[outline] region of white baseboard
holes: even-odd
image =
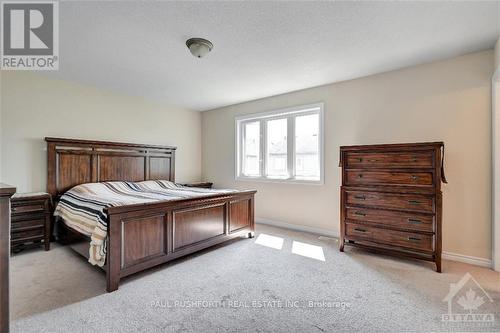
[[[464,255],[445,251],[443,251],[442,255],[442,259],[443,259],[454,261],[461,262],[478,266],[490,268],[492,267],[492,260],[490,259],[481,258],[477,257]]]
[[[338,238],[340,234],[336,231],[319,228],[293,224],[289,223],[262,218],[257,217],[255,220],[256,223],[261,224],[284,228],[292,230],[305,232],[332,237]],[[443,259],[470,264],[483,267],[492,268],[492,260],[488,259],[464,255],[445,251],[443,251],[442,256]]]
[[[284,222],[266,219],[257,217],[255,220],[256,223],[279,227],[292,230],[306,232],[325,236],[338,238],[339,234],[337,231],[301,225],[292,224]]]

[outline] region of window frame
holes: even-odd
[[[235,118],[235,180],[240,181],[248,181],[267,182],[297,184],[324,185],[324,102],[298,106],[264,112],[237,116]],[[296,140],[295,133],[295,118],[298,116],[310,115],[311,114],[318,114],[319,118],[319,160],[320,176],[319,180],[299,179],[295,178],[295,169],[296,157],[295,144]],[[287,169],[289,173],[289,178],[271,178],[266,175],[267,135],[267,121],[287,118]],[[242,174],[244,151],[244,140],[245,124],[257,121],[260,123],[259,162],[260,176],[248,176]]]

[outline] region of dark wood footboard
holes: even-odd
[[[256,191],[244,191],[230,194],[218,195],[197,199],[180,200],[168,202],[122,206],[109,208],[108,241],[108,248],[106,261],[107,291],[111,292],[117,290],[121,278],[231,239],[249,234],[253,237],[254,227],[254,195]]]

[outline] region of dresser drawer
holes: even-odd
[[[347,185],[392,185],[415,186],[433,186],[433,176],[432,172],[402,172],[380,171],[352,170],[346,170],[346,181]]]
[[[11,231],[14,232],[22,230],[25,230],[26,228],[43,227],[44,227],[46,222],[45,218],[35,218],[37,219],[33,219],[25,220],[27,219],[16,221],[12,221],[11,224]]]
[[[383,208],[409,210],[413,211],[434,213],[435,205],[433,196],[428,196],[416,194],[382,193],[384,192],[354,191],[346,191],[346,205],[367,206],[371,206]]]
[[[357,208],[346,208],[346,216],[348,220],[357,221],[361,223],[365,223],[383,225],[389,227],[428,232],[434,232],[434,215],[404,212],[377,209]]]
[[[430,152],[383,152],[346,152],[346,167],[349,168],[433,168],[433,154]]]
[[[356,240],[357,239],[363,239],[374,242],[407,249],[424,251],[429,252],[433,252],[434,248],[433,247],[434,236],[430,235],[384,229],[374,227],[365,225],[346,223],[346,235],[348,239]]]
[[[41,201],[37,202],[31,202],[28,204],[20,205],[12,204],[11,211],[11,212],[13,216],[23,214],[28,214],[41,213],[45,212],[45,203],[44,201]]]

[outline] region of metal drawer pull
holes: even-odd
[[[11,207],[11,211],[14,212],[18,209],[15,207]]]
[[[415,175],[413,175],[412,174],[411,179],[415,181],[419,179],[419,177]]]
[[[357,158],[358,162],[362,162],[364,160],[361,158]]]
[[[410,241],[421,241],[421,239],[416,237],[409,236],[408,239]]]
[[[354,197],[355,199],[366,200],[366,197],[363,195],[355,195]]]
[[[358,174],[358,178],[363,178],[363,174]]]
[[[364,229],[355,228],[354,230],[360,232],[366,232],[366,230]]]
[[[408,218],[408,222],[414,224],[421,224],[422,222],[421,220],[410,218]]]
[[[379,160],[375,159],[370,159],[369,162],[376,162]]]
[[[412,205],[416,205],[420,204],[420,202],[416,200],[409,200],[408,203]]]
[[[366,213],[361,212],[357,211],[353,214],[361,216],[366,216]]]

